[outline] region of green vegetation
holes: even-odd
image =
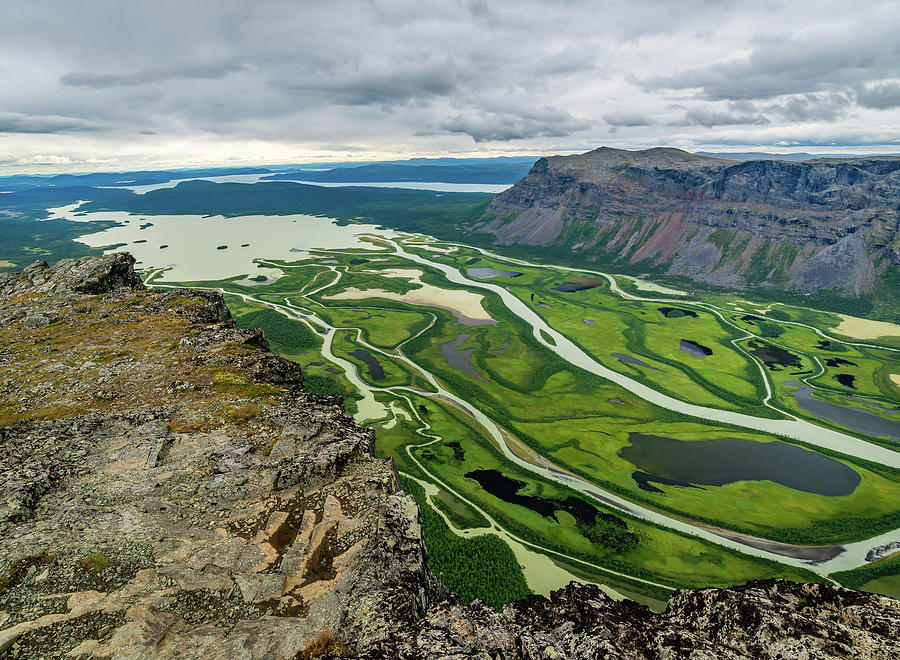
[[[852,570],[833,573],[832,577],[848,588],[859,589],[890,596],[894,598],[900,599],[900,553],[894,553],[865,566]]]
[[[378,272],[393,268],[421,270],[423,282],[448,292],[435,303],[450,306],[456,288],[437,269],[382,252],[377,264],[357,251],[321,252],[316,255],[333,263],[329,269],[314,262],[278,264],[286,275],[272,284],[252,287],[232,281],[209,283],[250,297],[257,303],[228,297],[241,326],[262,325],[275,348],[303,365],[308,388],[355,396],[340,367],[322,358],[325,336],[334,359],[354,370],[385,410],[374,410],[378,455],[393,458],[404,473],[437,485],[441,491],[424,510],[426,541],[445,549],[429,549],[432,564],[465,597],[475,597],[457,556],[484,563],[489,543],[505,544],[496,537],[459,538],[447,527],[441,514],[459,529],[483,528],[490,523],[469,501],[507,531],[599,581],[660,599],[672,587],[725,586],[770,576],[816,581],[815,573],[740,553],[624,514],[505,458],[486,428],[465,409],[472,405],[498,425],[514,452],[529,461],[548,460],[607,491],[670,516],[791,543],[822,544],[867,538],[900,525],[896,496],[898,471],[813,448],[859,473],[860,481],[851,494],[835,497],[792,488],[767,480],[738,481],[718,486],[663,485],[651,493],[633,477],[638,467],[621,456],[633,433],[654,434],[687,442],[732,438],[768,443],[780,438],[688,416],[655,406],[617,385],[578,368],[542,344],[493,292],[472,288],[495,323],[463,324],[447,309],[373,297],[352,302],[331,297],[352,287],[404,293],[418,287],[411,280]],[[519,277],[494,279],[600,363],[687,402],[776,418],[782,414],[763,404],[767,380],[775,390],[775,402],[793,414],[806,415],[793,404],[788,383],[802,371],[818,385],[832,376],[817,367],[837,355],[854,362],[859,396],[888,404],[890,353],[837,343],[823,347],[814,331],[792,323],[814,320],[819,328],[834,322],[794,308],[757,309],[744,300],[746,311],[722,311],[687,300],[660,303],[629,300],[612,293],[606,279],[549,268],[512,265],[463,246],[445,254],[408,245],[407,249],[462,270],[474,264],[522,272]],[[466,474],[489,469],[522,484],[515,501],[494,496]],[[791,351],[800,366],[761,369],[747,338]],[[700,357],[682,349],[682,338],[707,347],[711,353]],[[465,356],[451,365],[442,347],[451,342]],[[464,403],[457,405],[435,391],[426,374]],[[278,309],[290,306],[306,320],[287,319]],[[550,510],[533,510],[520,502],[551,503]],[[587,282],[582,290],[566,291],[563,282]],[[822,390],[817,395],[839,399],[839,389]]]
[[[404,490],[415,498],[420,510],[429,564],[436,575],[466,603],[480,598],[489,606],[499,611],[504,604],[527,596],[530,592],[514,555],[508,545],[495,535],[487,534],[465,539],[452,533],[442,519],[426,501],[424,489],[409,477],[401,477],[401,484]]]
[[[267,339],[274,350],[280,353],[293,354],[311,349],[318,349],[320,342],[313,332],[304,324],[290,319],[284,315],[271,309],[262,309],[241,315],[235,320],[238,328],[263,328]]]

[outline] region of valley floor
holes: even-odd
[[[301,364],[310,390],[344,395],[357,420],[375,428],[379,454],[392,457],[423,510],[432,568],[458,593],[499,605],[529,590],[546,593],[573,578],[604,584],[609,592],[660,604],[674,588],[731,585],[765,577],[834,581],[897,595],[900,512],[896,496],[900,479],[900,337],[853,339],[837,316],[776,304],[764,308],[744,300],[694,297],[670,290],[655,290],[639,280],[508,259],[463,244],[439,243],[420,235],[369,235],[367,249],[318,250],[304,261],[257,260],[261,274],[179,284],[222,289],[241,327],[262,326],[274,349]],[[154,286],[173,286],[158,269],[146,278]],[[485,581],[482,568],[504,579]]]

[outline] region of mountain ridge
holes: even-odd
[[[900,255],[900,156],[813,160],[804,162],[764,160],[738,162],[666,148],[631,151],[603,147],[580,155],[543,158],[514,187],[496,195],[472,230],[493,234],[501,245],[540,246],[570,251],[589,263],[641,268],[654,274],[683,277],[714,286],[782,290],[806,294],[828,290],[842,296],[868,296],[897,277]]]

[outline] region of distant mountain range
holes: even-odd
[[[851,297],[899,298],[900,280],[900,157],[817,158],[811,161],[755,160],[741,162],[665,148],[628,151],[604,147],[581,155],[541,158],[519,183],[495,197],[473,230],[492,233],[502,245],[532,246],[543,255],[589,263],[615,265],[631,271],[679,276],[717,286]]]
[[[858,158],[873,157],[876,155],[844,154],[813,154],[800,152],[781,154],[777,153],[755,152],[709,152],[697,151],[694,155],[713,157],[737,161],[760,160],[778,160],[795,162],[799,162],[817,159],[850,158]]]

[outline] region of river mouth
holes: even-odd
[[[719,486],[738,481],[771,481],[796,490],[827,496],[842,496],[851,494],[860,482],[860,475],[844,464],[818,453],[779,441],[757,442],[740,438],[721,438],[685,441],[667,437],[632,432],[629,436],[630,445],[619,450],[618,455],[639,469],[633,477],[640,487],[651,492],[661,492],[659,488],[648,484],[695,486]]]

